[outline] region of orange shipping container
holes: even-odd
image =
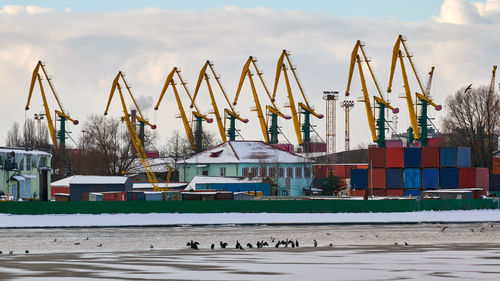
[[[491,160],[493,160],[492,170],[492,174],[500,174],[500,157],[495,157]]]
[[[395,147],[393,148],[386,148],[386,167],[389,168],[404,168],[404,151],[402,147]]]
[[[368,188],[369,190],[372,186],[373,188],[374,189],[385,189],[386,187],[386,172],[384,168],[373,168],[372,170],[373,176],[371,175],[370,170],[369,168],[368,173]],[[373,187],[372,184],[372,179],[373,181]]]
[[[70,188],[68,187],[51,187],[51,197],[55,197],[55,193],[64,193],[69,194],[70,192]]]
[[[404,194],[404,193],[403,189],[387,189],[386,192],[386,196],[402,197]]]
[[[360,189],[356,189],[358,190],[351,190],[350,192],[350,196],[359,196],[363,197],[365,193],[366,190]]]

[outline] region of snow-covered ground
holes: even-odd
[[[160,226],[183,225],[213,225],[236,224],[327,224],[350,223],[354,224],[379,223],[432,223],[441,222],[445,223],[472,222],[500,222],[500,210],[470,210],[464,211],[456,210],[454,211],[432,211],[385,213],[221,213],[199,214],[158,213],[142,214],[104,214],[96,215],[86,214],[64,215],[16,215],[0,214],[0,228],[19,227],[98,227],[121,226]]]

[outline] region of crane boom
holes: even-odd
[[[134,101],[136,108],[139,113],[138,120],[148,125],[153,129],[157,127],[144,119],[141,112],[137,106],[133,97],[130,87],[126,82],[124,78],[124,75],[120,70],[113,81],[104,115],[108,114],[109,107],[115,91],[118,90],[124,116],[123,115],[122,119],[125,123],[131,139],[132,144],[136,152],[139,157],[144,168],[149,181],[153,187],[155,191],[158,191],[159,187],[157,179],[144,149],[144,147],[130,119],[130,115],[127,108],[120,83],[120,78],[125,85],[128,92],[131,97]]]
[[[55,123],[56,120],[52,121],[52,115],[51,115],[44,87],[43,88],[42,78],[40,74],[40,68],[44,76],[45,77],[60,110],[55,109],[55,115],[61,117],[61,122],[65,122],[65,120],[71,121],[74,125],[78,125],[79,121],[72,118],[66,113],[51,81],[51,77],[48,75],[44,65],[41,61],[38,61],[32,73],[32,78],[30,84],[30,86],[27,103],[26,102],[25,110],[29,110],[29,108],[35,85],[37,81],[39,85],[41,93],[43,104],[44,109],[48,124],[49,132],[53,145],[56,150],[59,148],[57,142],[57,135]],[[65,132],[61,131],[60,139],[63,145],[64,144]]]
[[[196,150],[197,146],[194,135],[187,116],[185,111],[177,89],[176,84],[174,80],[174,75],[176,74],[181,82],[191,102],[192,102],[192,98],[187,88],[186,83],[182,78],[180,74],[180,69],[174,66],[173,68],[166,78],[164,85],[159,98],[153,110],[158,110],[161,102],[169,86],[171,85],[173,90],[176,101],[178,107],[185,131],[189,141],[192,150]],[[197,108],[193,101],[195,112],[194,110],[192,114],[203,119],[210,123],[212,122],[212,119],[207,117],[199,112]]]

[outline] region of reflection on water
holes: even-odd
[[[153,228],[102,228],[80,229],[0,229],[0,279],[5,280],[233,280],[398,280],[404,279],[423,280],[453,279],[458,280],[498,280],[500,275],[500,225],[482,224],[456,224],[444,229],[442,225],[310,226],[244,226]],[[274,248],[271,238],[300,240],[300,248]],[[236,239],[243,244],[252,243],[254,248],[242,251],[234,249]],[[186,242],[192,239],[200,242],[201,251],[186,248]],[[260,240],[268,241],[272,247],[260,249],[255,248],[255,242]],[[218,241],[225,241],[229,243],[228,249],[220,249]],[[319,247],[313,248],[313,239],[317,239]],[[210,250],[210,243],[216,243],[216,250]],[[9,255],[8,250],[13,250],[15,254]],[[29,248],[29,255],[23,252]]]

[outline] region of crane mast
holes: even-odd
[[[219,77],[216,73],[212,62],[207,60],[206,62],[200,71],[197,82],[195,90],[190,107],[194,107],[194,103],[197,97],[202,81],[205,80],[208,88],[209,94],[214,112],[215,118],[219,129],[219,133],[223,142],[227,142],[227,138],[225,130],[225,126],[222,122],[222,120],[214,95],[211,85],[209,81],[209,77],[207,73],[208,69],[211,71],[229,107],[224,109],[225,116],[230,120],[230,127],[228,131],[229,140],[234,141],[236,137],[236,119],[244,123],[248,123],[248,119],[244,119],[238,114],[235,111],[229,100],[229,99],[223,87]],[[226,119],[224,118],[224,124]]]
[[[365,52],[364,47],[360,40],[357,41],[351,54],[350,65],[348,79],[345,96],[350,96],[350,88],[355,66],[357,63],[363,96],[359,101],[364,103],[369,127],[373,142],[377,143],[379,147],[385,147],[385,108],[391,109],[393,113],[397,114],[400,109],[392,107],[389,103],[385,101],[368,59]],[[362,60],[359,53],[361,54],[370,74],[378,93],[378,96],[373,96],[374,102],[379,107],[379,118],[375,120],[375,110],[372,106],[366,83],[365,76],[363,70]]]
[[[123,73],[119,71],[114,80],[111,88],[110,93],[104,115],[108,114],[109,107],[116,89],[118,90],[119,96],[121,103],[124,116],[121,118],[126,124],[127,129],[133,146],[136,152],[139,157],[144,168],[149,181],[153,187],[155,191],[160,190],[156,176],[152,168],[144,148],[143,143],[139,137],[132,123],[130,118],[131,116],[128,111],[124,98],[121,84],[120,83],[120,77],[122,82],[125,86],[130,96],[131,97],[139,115],[136,119],[146,124],[152,128],[152,129],[156,129],[156,125],[149,123],[143,116],[131,92],[130,87],[126,81]]]
[[[55,116],[59,116],[60,122],[59,143],[64,151],[65,145],[66,134],[65,125],[65,121],[67,120],[71,121],[74,125],[78,125],[78,121],[71,118],[65,111],[52,83],[51,78],[47,73],[45,66],[41,61],[38,61],[33,71],[32,76],[27,103],[26,102],[25,110],[29,110],[30,103],[36,82],[38,81],[41,93],[45,114],[47,119],[50,136],[55,150],[58,150],[59,148],[57,140],[56,123],[52,121],[52,115],[51,115],[44,87],[42,81],[42,77],[40,74],[40,69],[45,78],[57,103],[59,110],[55,109]]]
[[[275,79],[274,88],[271,100],[275,100],[278,85],[281,73],[283,72],[289,101],[289,107],[291,111],[291,115],[298,142],[298,144],[304,147],[304,152],[309,152],[310,136],[310,132],[311,128],[310,119],[311,114],[320,120],[325,116],[318,113],[310,106],[301,84],[296,73],[296,69],[291,62],[290,54],[287,50],[283,50],[278,60],[277,65]],[[298,106],[301,110],[300,113],[304,115],[304,121],[302,125],[300,120],[299,113],[296,107],[287,71],[290,69],[303,98],[304,103],[302,102],[298,102]],[[305,133],[303,138],[301,132]]]
[[[173,91],[183,124],[187,137],[190,143],[191,149],[196,152],[201,152],[202,148],[202,140],[201,123],[204,119],[208,123],[213,122],[213,119],[209,118],[201,113],[199,112],[198,108],[194,102],[192,97],[187,87],[187,82],[184,81],[180,73],[182,71],[177,67],[173,67],[173,68],[166,78],[164,85],[157,103],[153,110],[158,110],[161,102],[169,86],[172,86]],[[185,91],[194,107],[193,115],[196,119],[197,129],[194,135],[186,113],[177,89],[176,84],[174,77],[176,74],[178,78]]]

